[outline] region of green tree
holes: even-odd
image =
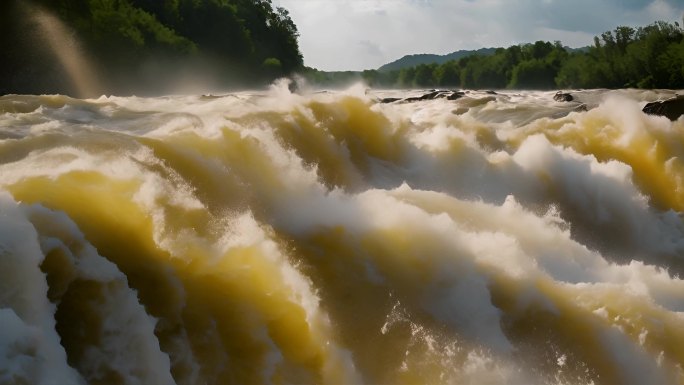
[[[437,65],[433,64],[421,64],[415,67],[415,74],[413,80],[412,85],[418,87],[431,87],[436,84],[434,75]]]
[[[540,59],[532,59],[520,63],[514,68],[509,86],[510,88],[519,89],[550,89],[555,88],[555,79],[556,73],[550,64]]]
[[[400,70],[397,82],[397,86],[407,88],[411,88],[414,84],[414,80],[416,72],[416,67],[410,67],[408,68],[403,68]]]
[[[299,36],[295,25],[284,8],[273,7],[270,0],[35,0],[43,6],[58,14],[79,36],[90,54],[99,62],[103,77],[114,79],[117,85],[121,79],[141,74],[147,63],[159,63],[166,69],[180,68],[197,63],[214,63],[213,67],[225,76],[246,80],[263,81],[301,69],[304,63],[297,42]],[[279,69],[265,62],[268,58],[276,59],[280,64]],[[162,75],[155,72],[155,77]],[[5,0],[12,2],[20,0]]]
[[[460,86],[461,81],[460,76],[460,68],[456,61],[449,61],[439,66],[435,71],[435,76],[436,84],[443,87],[456,87]]]

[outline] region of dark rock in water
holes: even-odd
[[[456,91],[452,93],[453,94],[447,96],[447,99],[450,100],[455,100],[465,96],[465,93],[461,91]]]
[[[488,91],[484,91],[488,94],[493,95],[497,95],[497,93],[495,91],[491,90],[486,90]]]
[[[432,100],[438,98],[441,94],[445,94],[446,91],[432,90],[432,91],[428,93],[418,97],[411,97],[404,99],[407,102],[411,102],[428,100]]]
[[[429,92],[420,96],[404,98],[405,99],[391,97],[379,99],[379,103],[391,103],[399,101],[404,102],[414,102],[439,99],[456,100],[466,95],[466,92],[462,91],[433,90],[430,90]]]
[[[574,106],[571,105],[567,107],[560,109],[560,111],[550,115],[551,118],[556,119],[564,118],[574,112],[586,112],[591,108],[583,103],[573,102]]]
[[[664,116],[673,121],[677,120],[680,116],[684,115],[684,95],[677,95],[676,97],[666,100],[653,102],[646,104],[642,111],[648,114],[653,115]]]
[[[584,112],[588,111],[588,108],[586,104],[583,103],[577,106],[577,107],[572,110],[575,112]]]
[[[554,95],[553,99],[556,101],[561,102],[569,102],[574,100],[574,98],[571,94],[567,93],[564,93],[560,91],[559,91]]]
[[[300,88],[298,83],[296,79],[292,79],[288,84],[288,89],[290,93],[294,94],[299,92]]]

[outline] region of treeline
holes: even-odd
[[[205,75],[210,72],[217,81],[248,86],[288,74],[302,67],[303,61],[297,42],[298,34],[297,28],[284,8],[274,7],[270,0],[34,0],[30,3],[19,0],[2,0],[0,21],[3,25],[2,48],[10,50],[14,56],[6,52],[3,59],[16,61],[15,57],[27,56],[22,50],[37,50],[46,48],[35,41],[17,45],[31,29],[30,17],[31,7],[39,6],[57,16],[74,32],[89,58],[97,64],[97,71],[103,79],[110,79],[109,86],[114,87],[123,83],[140,84],[139,81],[154,83],[178,76],[179,70],[195,69],[196,75]],[[21,65],[41,65],[24,59]],[[11,67],[11,63],[2,63],[0,70]]]
[[[363,71],[362,76],[369,85],[390,85],[398,87],[458,87],[472,89],[492,89],[515,88],[549,89],[556,87],[555,80],[556,75],[569,55],[568,51],[558,42],[553,43],[538,41],[533,44],[516,45],[508,48],[497,48],[493,55],[485,56],[475,55],[466,57],[456,61],[450,61],[440,65],[434,64],[424,64],[386,73],[378,71]]]
[[[565,61],[556,77],[557,84],[563,87],[592,88],[598,87],[615,88],[633,87],[640,88],[664,88],[679,89],[684,88],[684,30],[678,23],[670,24],[663,21],[635,29],[630,27],[617,27],[613,33],[609,31],[594,39],[594,45],[586,54],[572,55]]]
[[[596,37],[593,46],[578,50],[567,49],[559,42],[538,41],[534,43],[495,49],[494,54],[485,56],[474,55],[441,64],[424,64],[392,71],[368,70],[356,73],[357,79],[364,80],[370,87],[385,88],[439,87],[455,87],[473,89],[545,89],[568,88],[666,88],[679,89],[684,88],[684,31],[678,23],[657,22],[648,26],[636,28],[622,26]],[[328,73],[309,69],[304,74],[312,83],[323,84],[345,83],[354,77],[349,73]]]

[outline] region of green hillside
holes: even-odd
[[[442,64],[449,61],[458,60],[467,56],[476,55],[486,56],[494,53],[497,48],[482,48],[477,50],[459,50],[446,55],[426,54],[417,54],[407,55],[399,59],[384,65],[378,68],[378,71],[386,71],[399,70],[403,68],[413,67],[422,64]]]

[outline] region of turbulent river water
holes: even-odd
[[[684,236],[684,118],[674,121],[641,113],[644,103],[673,96],[675,91],[591,90],[573,92],[576,102],[555,102],[551,92],[469,92],[457,100],[378,103],[379,98],[422,94],[418,91],[367,91],[359,86],[343,91],[294,94],[283,83],[263,92],[241,92],[222,96],[110,97],[82,100],[61,96],[0,96],[0,384],[476,384],[684,384]]]

